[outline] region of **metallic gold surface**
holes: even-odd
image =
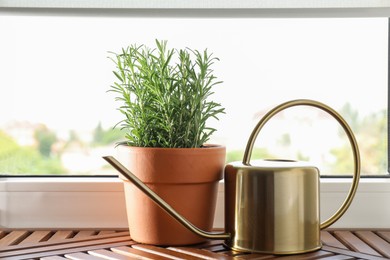
[[[319,172],[316,167],[307,165],[301,162],[259,161],[254,161],[250,166],[237,163],[230,164],[225,169],[225,192],[228,197],[225,206],[226,231],[234,234],[232,239],[226,242],[227,246],[237,250],[263,253],[282,254],[292,254],[312,251],[321,248],[319,221]]]
[[[357,142],[351,129],[346,121],[342,117],[340,114],[330,107],[324,104],[317,101],[304,99],[297,99],[299,100],[294,100],[283,103],[277,106],[271,110],[261,119],[252,132],[249,138],[244,155],[243,160],[243,165],[250,165],[250,159],[252,152],[253,146],[260,131],[265,124],[275,115],[283,110],[291,107],[304,105],[318,108],[326,112],[335,118],[340,124],[343,128],[348,137],[349,140],[352,147],[354,164],[354,171],[352,183],[348,194],[345,200],[341,206],[334,215],[325,221],[319,226],[323,229],[330,226],[342,216],[351,204],[359,183],[361,163],[360,160],[360,156]]]

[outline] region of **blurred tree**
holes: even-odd
[[[57,140],[57,138],[54,132],[48,129],[46,126],[42,124],[42,125],[35,130],[34,136],[38,143],[38,151],[45,157],[49,157],[51,156],[51,152],[52,146]]]
[[[284,147],[289,147],[291,144],[291,138],[289,133],[284,133],[280,138],[278,141],[278,144]]]
[[[7,155],[11,154],[16,150],[18,149],[18,146],[16,142],[9,136],[4,133],[5,132],[0,131],[0,160],[7,156]]]
[[[359,117],[359,113],[357,109],[353,109],[352,105],[348,102],[339,110],[340,115],[348,122],[348,124],[354,132],[359,133],[362,122],[361,122]],[[344,132],[341,133],[344,135]],[[339,130],[342,131],[342,129]]]
[[[251,160],[252,159],[254,160],[259,159],[271,159],[276,157],[272,155],[264,148],[254,148],[252,152]],[[226,159],[226,161],[227,163],[235,161],[241,161],[243,160],[244,150],[235,150],[227,152]]]
[[[68,143],[75,142],[81,142],[80,138],[75,130],[70,130],[69,132],[69,136]]]
[[[358,112],[347,106],[345,106],[342,113],[344,117],[353,130],[359,146],[360,154],[362,163],[361,166],[361,170],[362,174],[374,175],[386,173],[387,169],[387,115],[385,110],[368,115],[361,120],[359,118]],[[332,149],[331,153],[335,156],[336,160],[332,166],[336,174],[348,174],[352,173],[353,169],[352,151],[349,143],[346,138],[345,133],[340,131],[340,135],[345,141],[342,146]]]
[[[62,174],[67,172],[63,168],[59,159],[47,158],[40,154],[37,150],[32,147],[23,147],[18,145],[11,137],[4,133],[5,132],[0,131],[0,174]]]
[[[101,123],[100,121],[94,131],[93,139],[93,143],[96,144],[97,144],[101,143],[104,137],[104,131]]]
[[[124,138],[124,134],[121,130],[117,128],[105,130],[103,128],[101,123],[100,121],[94,131],[93,140],[93,145],[98,146],[105,146],[119,141]]]

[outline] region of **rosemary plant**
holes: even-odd
[[[213,74],[212,66],[218,58],[214,57],[205,50],[201,52],[187,48],[179,50],[167,48],[167,41],[156,41],[156,49],[151,49],[143,45],[132,45],[118,53],[113,53],[112,59],[116,65],[116,71],[112,71],[118,79],[109,90],[116,93],[116,100],[122,103],[118,110],[126,117],[118,125],[125,130],[127,143],[132,146],[147,147],[182,148],[193,148],[202,146],[216,130],[206,125],[207,120],[211,118],[218,119],[218,115],[225,112],[220,104],[209,100],[214,86],[220,83]]]

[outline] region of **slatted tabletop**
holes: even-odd
[[[0,259],[18,260],[29,259],[55,260],[60,259],[88,260],[117,259],[220,259],[269,259],[282,258],[286,260],[295,259],[321,259],[325,260],[348,259],[390,259],[390,229],[373,231],[365,230],[336,230],[322,231],[323,248],[318,251],[305,254],[286,256],[280,256],[234,252],[224,247],[222,241],[212,241],[189,247],[160,247],[138,244],[130,239],[129,231],[121,230],[112,231],[106,230],[102,231],[92,230],[60,230],[56,231],[50,230],[40,230],[36,231],[26,230],[6,230],[0,231]]]

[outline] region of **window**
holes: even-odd
[[[370,1],[353,3],[345,1],[314,3],[311,1],[292,2],[272,1],[270,2],[249,1],[234,3],[233,1],[215,1],[206,5],[197,1],[180,2],[166,1],[163,3],[151,2],[133,3],[132,1],[111,2],[101,1],[58,1],[50,4],[46,1],[34,1],[30,3],[24,1],[5,1],[0,4],[0,24],[3,32],[0,43],[0,132],[6,115],[15,115],[15,110],[2,106],[4,100],[8,102],[14,92],[13,101],[33,93],[35,98],[41,94],[39,87],[47,80],[52,87],[56,83],[38,75],[42,72],[33,73],[32,69],[42,68],[36,65],[38,61],[44,61],[44,52],[39,53],[28,48],[29,45],[39,49],[39,46],[49,45],[50,49],[54,42],[76,47],[79,51],[88,39],[95,40],[80,56],[80,52],[63,51],[68,47],[58,47],[60,51],[56,53],[64,59],[76,57],[66,69],[67,75],[61,76],[61,81],[67,81],[66,87],[73,87],[72,77],[68,77],[73,68],[78,68],[79,64],[75,61],[83,57],[88,61],[84,64],[99,64],[93,59],[88,59],[89,51],[103,44],[104,40],[111,41],[111,44],[98,52],[98,61],[104,63],[103,75],[91,70],[82,71],[75,69],[77,75],[93,75],[88,84],[77,84],[98,86],[95,94],[84,102],[91,101],[99,96],[108,103],[100,103],[97,109],[105,108],[101,110],[92,110],[102,118],[106,113],[114,113],[107,118],[117,117],[110,95],[105,92],[112,80],[110,74],[113,66],[105,59],[107,51],[114,51],[136,40],[132,40],[138,24],[149,25],[150,31],[145,30],[142,35],[157,31],[156,27],[169,21],[179,21],[172,16],[182,19],[181,22],[195,20],[195,29],[207,29],[209,26],[197,26],[198,23],[212,17],[208,21],[220,23],[220,27],[216,34],[208,35],[207,44],[188,38],[193,31],[189,31],[184,37],[181,30],[178,40],[162,34],[162,31],[147,40],[137,42],[151,44],[156,37],[169,39],[169,44],[174,47],[208,48],[222,60],[217,66],[219,78],[225,82],[221,91],[226,91],[230,79],[237,76],[220,74],[225,70],[226,63],[248,73],[247,66],[230,63],[229,59],[238,56],[227,47],[241,45],[243,41],[234,35],[241,35],[237,28],[249,31],[254,37],[259,28],[270,29],[253,23],[253,20],[262,20],[263,23],[277,20],[287,22],[285,28],[291,29],[293,25],[308,21],[316,38],[321,36],[318,30],[324,27],[318,24],[325,17],[327,21],[367,22],[375,27],[363,31],[369,32],[347,47],[347,51],[367,47],[368,52],[362,58],[366,62],[360,63],[358,57],[355,57],[356,64],[364,64],[374,57],[383,59],[376,71],[379,74],[372,78],[383,83],[375,84],[375,89],[368,78],[363,80],[366,72],[374,67],[370,66],[356,70],[355,73],[348,71],[353,75],[347,79],[355,79],[356,86],[361,82],[369,82],[368,92],[363,98],[374,113],[386,108],[387,18],[362,18],[362,17],[389,17],[388,4],[374,4]],[[0,178],[0,228],[125,228],[127,225],[121,183],[115,178],[8,178],[7,175]],[[358,192],[348,212],[338,221],[334,227],[354,228],[388,228],[388,217],[390,213],[388,203],[390,198],[389,180],[387,178],[365,179],[361,181]],[[321,179],[321,216],[324,219],[334,212],[337,206],[343,201],[351,181],[344,178]],[[291,63],[278,63],[264,65],[259,71],[255,71],[256,80],[252,81],[266,90],[260,94],[268,94],[270,90],[280,93],[273,83],[271,89],[263,80],[274,78],[281,81],[286,78],[290,83],[294,77],[292,70],[297,68]],[[18,68],[22,65],[16,58],[24,53],[36,57],[24,65],[23,73],[31,77],[24,77],[23,83],[26,87],[34,85],[34,90],[21,95],[15,84],[23,78],[9,67]],[[256,119],[249,115],[238,113],[236,110],[229,113],[240,119],[240,114],[253,123],[248,123],[249,127],[234,128],[233,132],[241,136],[236,147],[242,150]],[[308,88],[312,97],[330,105],[342,113],[343,105],[335,103],[329,91],[325,100],[317,88]],[[256,115],[287,99],[268,100],[268,96],[256,101]],[[288,52],[287,49],[297,45],[292,45],[297,35],[287,30],[287,37],[277,45],[286,48],[284,53],[302,58],[295,52]],[[236,34],[231,33],[223,45],[211,46],[209,40],[221,36],[220,31],[227,31],[236,27]],[[283,132],[280,137],[267,138],[265,128],[257,143],[259,151],[270,146],[267,139],[278,142],[283,139]],[[217,205],[216,227],[223,227],[223,189],[221,189]],[[272,57],[270,50],[259,46],[268,41],[260,37],[255,47]],[[274,77],[278,68],[285,65],[290,73],[284,74],[284,77]],[[75,115],[71,109],[77,99],[75,96],[70,107],[66,110],[64,120]],[[124,28],[119,35],[121,40],[110,38],[115,28]],[[23,108],[27,111],[32,107],[26,105],[24,108],[22,102],[12,102],[12,107]],[[285,116],[291,122],[298,124],[293,117],[297,111],[293,109],[285,113],[292,113],[292,116]],[[283,118],[276,118],[266,128],[272,128],[271,124],[283,124]],[[62,100],[57,98],[56,102],[49,98],[43,101],[56,106]],[[239,88],[246,87],[238,79],[231,84]],[[337,38],[340,44],[344,43],[341,40],[351,33],[338,33],[341,38]],[[359,44],[367,40],[378,45],[375,47]],[[216,123],[223,126],[227,123],[227,115]],[[240,91],[240,95],[254,96],[253,92]],[[304,109],[309,117],[318,111]],[[305,79],[314,79],[318,84],[325,78],[321,77],[321,80],[313,76]],[[102,123],[103,129],[111,127],[111,122]],[[374,98],[378,95],[371,94],[382,89],[379,99]],[[3,86],[5,78],[13,88]],[[379,38],[373,37],[373,32],[379,30]],[[118,27],[106,28],[116,21]],[[382,49],[383,55],[371,55]],[[302,97],[298,91],[291,98]],[[1,170],[1,173],[10,174],[11,170]],[[33,28],[27,32],[26,26],[31,24]],[[228,50],[227,58],[224,57],[223,50]],[[337,129],[335,134],[328,135],[339,138]],[[332,40],[324,36],[322,38],[325,42]],[[241,100],[230,95],[230,100]],[[218,138],[216,141],[223,142],[226,138]],[[49,90],[40,96],[49,96]],[[65,22],[59,27],[59,19]],[[69,131],[61,132],[69,137]],[[278,58],[288,61],[287,56]],[[48,65],[49,72],[55,70]],[[315,69],[309,66],[309,71],[313,72]],[[103,173],[95,170],[91,174]],[[357,81],[355,76],[364,77]],[[245,57],[252,57],[247,51]],[[360,112],[360,119],[366,112]],[[21,164],[23,160],[10,165]],[[61,56],[61,51],[69,54]],[[117,122],[117,118],[112,118],[112,122]],[[36,44],[30,45],[33,38]],[[35,100],[34,105],[42,102]],[[277,156],[283,156],[276,150]],[[351,102],[351,105],[354,108],[357,106]],[[0,166],[3,167],[3,161],[0,161]],[[92,29],[92,25],[100,28]],[[30,38],[23,37],[26,33]],[[185,23],[175,23],[175,26]],[[232,127],[239,124],[229,124]],[[360,24],[362,29],[367,27]],[[2,150],[0,142],[0,155]],[[321,127],[316,124],[313,127]]]
[[[155,39],[167,40],[170,47],[180,48],[207,49],[221,60],[214,65],[215,73],[224,83],[216,87],[215,97],[227,110],[218,122],[211,122],[218,130],[211,141],[226,144],[228,151],[227,161],[240,160],[250,133],[262,114],[279,103],[295,98],[310,98],[326,103],[341,113],[351,125],[358,139],[363,159],[362,174],[379,175],[387,174],[387,147],[386,140],[388,22],[386,18],[322,18],[260,19],[250,18],[232,19],[94,17],[38,16],[0,16],[0,23],[4,25],[2,32],[0,69],[3,73],[0,79],[0,173],[7,175],[65,174],[98,175],[117,174],[101,159],[102,155],[115,154],[115,142],[122,140],[123,132],[111,129],[121,118],[112,94],[106,92],[114,80],[112,72],[114,65],[107,57],[110,51],[119,52],[121,48],[133,44],[145,44],[153,48]],[[324,174],[335,175],[349,174],[352,170],[352,161],[347,140],[332,117],[311,108],[302,107],[283,112],[280,116],[270,121],[259,136],[253,158],[276,157],[314,161]]]

